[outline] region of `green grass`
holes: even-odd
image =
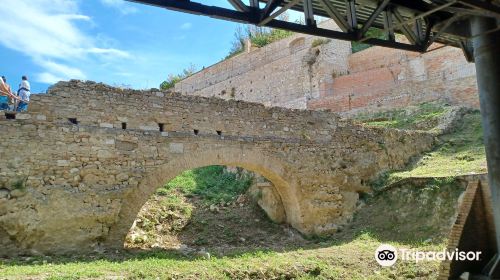
[[[453,177],[444,178],[434,178],[402,181],[392,188],[376,189],[375,195],[363,198],[367,203],[361,210],[357,211],[351,225],[354,230],[367,230],[375,235],[380,239],[401,242],[408,244],[416,244],[428,242],[441,244],[447,236],[454,216],[456,212],[458,198],[464,190],[464,185],[462,181]],[[342,234],[351,234],[349,229]]]
[[[183,172],[183,173],[178,176],[157,191],[158,194],[165,195],[170,195],[175,189],[179,189],[183,194],[188,196],[197,195],[208,203],[230,202],[240,194],[245,192],[250,186],[252,182],[252,176],[241,172],[227,172],[224,166],[209,166]]]
[[[380,178],[379,182],[374,182],[375,185],[383,185],[402,178],[413,177],[444,177],[482,173],[487,173],[486,160],[482,132],[480,111],[473,111],[465,115],[457,127],[451,132],[447,134],[439,136],[439,141],[435,148],[430,152],[424,154],[404,170],[400,171],[392,172]],[[428,131],[433,131],[440,118],[450,110],[450,106],[437,103],[425,103],[418,106],[411,107],[404,109],[372,114],[361,115],[356,118],[370,126],[403,129],[416,129]]]
[[[438,119],[449,110],[450,106],[437,103],[423,103],[423,104],[405,109],[395,110],[371,114],[367,114],[358,116],[357,119],[370,126],[403,129],[426,129],[437,124]]]
[[[118,276],[127,279],[262,279],[397,279],[415,278],[426,279],[436,278],[439,262],[434,261],[417,263],[409,261],[401,261],[391,268],[382,268],[375,261],[373,255],[375,250],[382,242],[368,233],[364,233],[351,240],[331,243],[324,242],[319,244],[314,248],[295,250],[282,253],[261,251],[219,258],[215,256],[208,260],[192,258],[188,258],[173,251],[154,251],[139,253],[126,253],[113,257],[98,256],[79,258],[49,257],[40,257],[25,261],[18,259],[0,262],[0,275],[9,279],[39,278],[54,279],[81,279],[114,277]],[[418,245],[420,250],[441,250],[444,245]],[[413,246],[390,242],[393,246],[409,248]]]
[[[463,120],[456,130],[440,137],[441,143],[432,151],[423,155],[421,158],[407,169],[403,171],[393,173],[391,176],[400,178],[411,177],[442,177],[482,173],[486,173],[486,159],[484,147],[480,113],[476,112],[464,116]]]

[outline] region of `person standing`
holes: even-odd
[[[0,110],[8,110],[9,108],[9,99],[8,97],[10,93],[10,91],[7,86],[3,79],[3,75],[2,78],[0,80]]]
[[[20,85],[19,84],[18,96],[20,99],[17,109],[17,111],[26,111],[27,109],[31,93],[30,90],[30,84],[28,80],[27,76],[22,76],[22,81]]]
[[[10,99],[10,103],[13,105],[8,105],[8,108],[5,108],[5,106],[1,105],[2,109],[9,110],[14,110],[16,103],[19,99],[11,90],[11,88],[6,79],[4,75],[3,77],[2,75],[1,80],[3,83],[4,84],[0,86],[2,92],[4,93],[0,94],[6,96]]]

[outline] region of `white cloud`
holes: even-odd
[[[57,74],[57,76],[67,77],[73,79],[86,79],[86,76],[80,69],[62,64],[52,61],[38,61],[39,66],[40,65],[49,72]]]
[[[130,6],[130,3],[127,3],[123,0],[101,0],[101,3],[109,7],[115,8],[116,9],[121,13],[125,15],[130,14],[136,13],[138,10],[134,7]]]
[[[188,22],[185,23],[180,26],[180,29],[187,30],[191,28],[192,27],[192,23]]]
[[[57,15],[60,17],[64,19],[71,20],[76,20],[91,21],[91,18],[89,16],[77,14],[70,14],[66,15],[62,14],[64,15]]]
[[[86,34],[76,25],[74,21],[91,21],[91,17],[79,13],[78,9],[77,0],[2,0],[0,7],[0,25],[2,29],[0,39],[0,44],[31,57],[34,62],[45,70],[36,76],[39,81],[45,83],[52,82],[57,79],[85,79],[86,75],[83,71],[75,67],[66,66],[80,63],[84,65],[83,61],[95,58],[104,59],[127,58],[131,55],[125,51],[112,48],[104,48],[92,37]]]
[[[42,72],[44,73],[40,73],[35,76],[35,79],[39,82],[47,84],[53,84],[58,82],[59,81],[65,80],[64,78],[56,76],[53,74],[46,72]]]
[[[87,52],[92,54],[107,55],[114,57],[127,58],[131,57],[131,56],[128,52],[116,49],[108,48],[106,49],[102,48],[98,48],[94,47],[86,50]]]

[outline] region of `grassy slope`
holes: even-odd
[[[437,177],[453,176],[487,172],[486,165],[486,159],[482,135],[482,131],[480,113],[476,112],[465,116],[460,126],[454,132],[440,137],[441,143],[436,149],[424,155],[413,165],[404,171],[394,173],[393,176],[402,177],[424,177],[428,176]]]
[[[464,116],[463,120],[460,124],[453,132],[439,137],[440,142],[434,150],[423,155],[414,163],[404,170],[391,173],[392,179],[411,177],[444,177],[487,172],[486,167],[486,160],[482,135],[481,119],[479,111],[475,111]],[[409,110],[399,110],[367,116],[360,117],[360,120],[369,125],[403,129],[418,129],[429,130],[437,123],[437,119],[444,114],[449,107],[438,104],[428,103]]]
[[[240,194],[245,192],[252,183],[252,176],[244,173],[225,172],[224,166],[210,166],[186,171],[181,174],[168,183],[162,188],[158,189],[158,194],[167,196],[172,194],[175,189],[178,189],[187,196],[197,195],[198,196],[208,203],[228,202],[233,200]]]
[[[418,106],[413,106],[402,109],[394,110],[372,114],[363,114],[356,117],[359,120],[368,125],[372,126],[402,129],[428,129],[436,125],[438,118],[444,115],[451,107],[449,106],[443,105],[436,103],[424,103]]]
[[[0,266],[0,277],[17,278],[31,277],[52,279],[109,278],[119,276],[130,279],[261,279],[389,279],[403,279],[407,278],[422,279],[435,278],[439,262],[428,262],[416,264],[412,262],[401,262],[390,268],[381,268],[375,261],[373,257],[374,250],[380,245],[380,241],[364,233],[350,242],[342,243],[322,243],[323,248],[299,250],[284,253],[268,252],[257,252],[229,257],[213,258],[209,260],[188,258],[178,254],[166,251],[148,252],[137,254],[122,254],[118,257],[114,258],[108,256],[78,259],[58,258],[45,259],[35,258],[23,263],[8,263]],[[442,248],[434,245],[420,246],[420,249],[437,250]],[[397,242],[392,245],[401,246]]]

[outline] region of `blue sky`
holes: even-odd
[[[192,63],[199,68],[216,63],[228,54],[238,24],[201,16],[197,16],[119,0],[2,0],[0,7],[0,28],[0,56],[2,63],[0,67],[0,75],[5,75],[12,87],[16,89],[22,75],[27,75],[31,81],[33,93],[43,92],[56,81],[74,79],[92,80],[113,85],[126,85],[136,88],[146,88],[157,87],[170,73],[177,74]],[[225,0],[198,0],[203,3],[230,7]]]

